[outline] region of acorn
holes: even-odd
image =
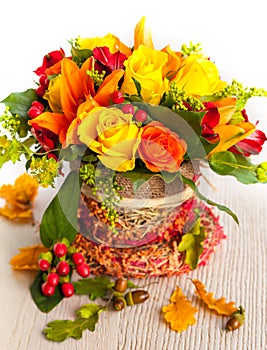
[[[233,331],[237,329],[243,325],[245,320],[245,310],[240,305],[239,309],[232,314],[226,325],[226,330],[229,331]]]
[[[126,291],[127,287],[127,279],[123,278],[119,278],[115,281],[114,290],[117,292],[124,293]]]
[[[142,303],[148,299],[149,298],[149,294],[147,291],[141,290],[136,290],[132,292],[128,292],[125,296],[125,299],[128,306],[133,306],[133,305]]]
[[[122,311],[127,305],[126,300],[122,297],[116,297],[112,300],[113,304],[113,308],[117,311]]]

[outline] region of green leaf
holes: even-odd
[[[55,292],[52,296],[48,297],[47,297],[42,294],[41,287],[42,283],[44,283],[42,276],[42,272],[39,272],[36,278],[30,288],[31,295],[35,303],[41,312],[47,313],[51,311],[57,304],[61,302],[63,298],[63,294],[60,291],[59,287],[57,285]]]
[[[13,114],[15,115],[17,114],[22,117],[27,117],[28,120],[28,111],[31,106],[31,105],[34,100],[38,100],[38,97],[34,89],[29,89],[23,92],[13,93],[12,93],[2,101],[0,102],[3,103],[9,107],[9,111]]]
[[[90,300],[94,300],[99,297],[103,297],[107,295],[108,291],[112,288],[112,284],[110,280],[107,276],[98,276],[95,278],[87,278],[74,282],[75,293],[78,294],[88,294],[90,299]]]
[[[256,171],[256,166],[251,163],[249,159],[243,156],[238,154],[234,154],[228,150],[224,152],[219,152],[215,153],[209,157],[208,161],[211,169],[215,172],[220,175],[228,175],[233,176],[240,182],[244,184],[254,184],[258,182]]]
[[[40,236],[43,244],[47,247],[51,247],[55,241],[60,241],[64,238],[68,239],[70,243],[72,243],[78,231],[78,226],[77,213],[80,196],[80,186],[78,173],[75,171],[71,171],[63,184],[44,213],[40,227]]]
[[[79,318],[73,321],[69,320],[57,320],[50,322],[44,330],[44,334],[46,335],[47,339],[52,340],[56,342],[62,342],[68,338],[73,338],[77,340],[82,338],[83,331],[88,330],[93,331],[95,330],[95,326],[99,319],[98,314],[96,314],[87,319]]]
[[[141,88],[142,90],[141,85],[133,76],[132,79],[134,83],[137,90],[137,95],[141,98],[142,98],[141,93]]]
[[[203,243],[206,236],[205,229],[200,224],[200,219],[198,219],[196,223],[190,231],[191,232],[185,233],[182,237],[182,239],[178,246],[178,250],[181,252],[186,252],[185,261],[185,263],[189,265],[192,270],[196,268],[198,264],[199,258],[203,251]]]
[[[77,311],[76,313],[78,317],[83,318],[87,318],[87,319],[95,315],[96,314],[98,314],[103,311],[107,309],[107,308],[97,304],[93,304],[93,303],[91,304],[85,304],[80,307]]]
[[[195,192],[197,197],[205,202],[210,205],[213,206],[217,207],[220,210],[224,212],[225,212],[232,217],[237,224],[239,223],[237,216],[232,211],[232,210],[225,206],[217,203],[207,198],[207,197],[200,193],[194,181],[188,178],[187,178],[180,173],[178,173],[178,175],[182,182],[187,185]]]

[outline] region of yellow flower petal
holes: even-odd
[[[151,30],[149,29],[145,26],[146,18],[144,15],[139,22],[137,24],[135,28],[134,35],[134,50],[135,50],[141,45],[147,46],[148,47],[154,49],[154,47],[152,39]]]

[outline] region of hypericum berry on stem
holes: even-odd
[[[59,275],[57,273],[53,272],[52,272],[47,275],[47,279],[46,282],[52,286],[55,287],[58,285],[59,281]]]
[[[41,113],[42,115],[42,111],[38,108],[39,107],[33,106],[28,110],[28,113],[29,117],[33,119],[40,115]]]
[[[64,283],[61,285],[61,289],[64,296],[67,297],[72,297],[70,296],[74,295],[74,287],[72,283],[68,282],[69,283]]]
[[[50,285],[47,281],[43,283],[41,287],[42,292],[44,296],[52,296],[55,292],[55,287]]]
[[[84,278],[89,276],[90,274],[90,269],[89,265],[85,262],[81,263],[83,264],[77,266],[76,269],[77,273],[82,277]]]
[[[147,119],[147,113],[143,110],[140,109],[138,110],[134,113],[134,119],[138,122],[144,123]]]
[[[39,269],[42,271],[47,271],[50,267],[51,264],[45,259],[40,259],[38,262]]]
[[[59,275],[60,276],[66,276],[68,275],[70,271],[70,267],[68,263],[65,261],[60,261],[57,265],[57,272]]]
[[[54,253],[56,257],[60,258],[66,255],[67,251],[67,248],[65,244],[59,242],[55,244],[53,248]]]
[[[131,114],[133,115],[135,111],[134,106],[132,104],[126,103],[128,104],[124,104],[121,108],[122,112],[125,114]]]
[[[111,97],[113,102],[113,103],[118,104],[123,103],[124,101],[124,97],[122,92],[120,91],[115,91],[112,95]]]
[[[73,252],[72,259],[73,263],[77,266],[81,265],[84,261],[84,257],[81,253],[75,252],[74,254]]]

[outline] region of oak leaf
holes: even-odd
[[[165,320],[170,323],[171,328],[177,332],[181,332],[187,329],[189,325],[192,325],[196,323],[196,318],[195,320],[194,314],[199,310],[192,306],[190,301],[184,296],[180,287],[176,287],[176,288],[170,299],[171,303],[169,305],[161,307],[163,312]]]
[[[40,254],[48,250],[41,244],[37,244],[35,245],[29,246],[27,247],[19,248],[20,253],[14,256],[10,261],[10,263],[15,270],[38,270],[38,261]]]
[[[12,220],[16,219],[24,221],[28,221],[32,220],[32,209],[33,203],[37,194],[39,185],[37,181],[33,177],[26,173],[24,173],[18,177],[15,181],[13,185],[9,184],[2,185],[0,188],[0,197],[6,200],[5,206],[0,208],[0,215]]]
[[[225,297],[222,297],[218,299],[215,299],[213,295],[215,293],[208,293],[205,288],[205,286],[203,283],[196,279],[192,280],[194,284],[196,289],[196,293],[201,299],[208,307],[210,309],[215,311],[219,314],[221,315],[230,316],[239,309],[233,305],[236,304],[232,301],[227,303]]]

